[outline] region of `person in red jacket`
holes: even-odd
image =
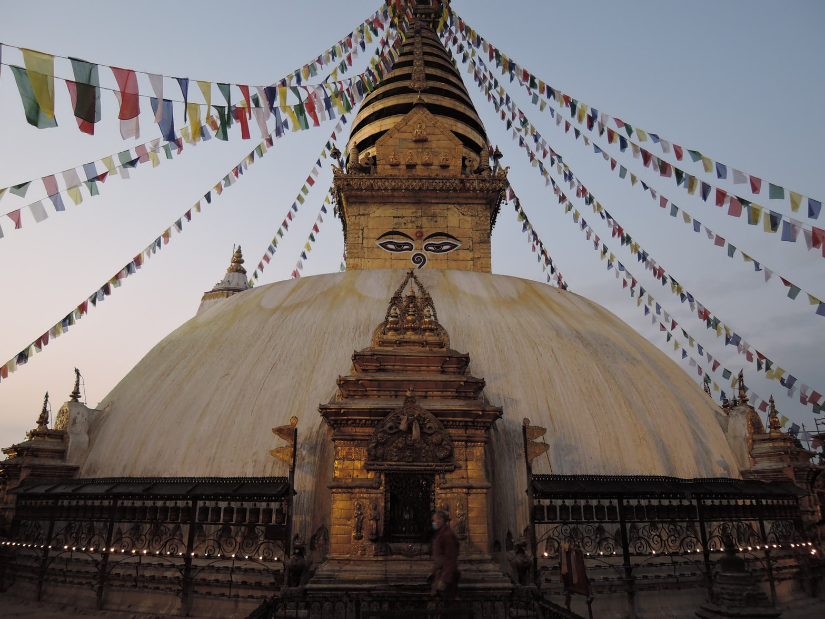
[[[456,597],[460,573],[457,567],[459,549],[459,540],[449,525],[450,516],[445,511],[438,511],[433,514],[432,525],[436,531],[432,546],[434,565],[428,581],[432,580],[432,595],[442,594],[446,600],[451,600]]]

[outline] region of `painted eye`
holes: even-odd
[[[394,252],[406,252],[411,251],[414,249],[412,242],[402,241],[387,240],[378,243],[379,247],[387,251]]]
[[[423,249],[430,253],[448,253],[458,248],[461,244],[450,241],[441,241],[439,242],[429,242],[424,244]]]

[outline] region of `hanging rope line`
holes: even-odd
[[[297,279],[301,277],[300,272],[304,269],[303,261],[308,260],[308,255],[312,248],[312,243],[316,243],[316,236],[320,231],[319,225],[324,222],[322,215],[327,213],[326,205],[330,203],[328,195],[326,195],[307,240],[299,256],[299,259],[294,270],[292,272],[290,278]]]
[[[648,252],[642,252],[640,247],[636,257],[657,274],[657,278],[662,279],[663,285],[670,282],[673,294],[682,298],[682,302],[689,300],[692,308],[699,307],[699,316],[706,324],[707,328],[714,328],[719,338],[724,329],[726,336],[726,343],[736,346],[739,353],[745,356],[748,361],[756,364],[758,372],[764,369],[766,377],[780,381],[790,392],[789,397],[793,397],[798,379],[792,375],[785,377],[785,370],[774,366],[772,361],[757,350],[755,358],[750,345],[718,318],[711,315],[709,311],[674,279],[664,275],[664,268],[657,265]],[[519,145],[524,148],[532,165],[539,168],[541,174],[546,180],[546,185],[552,184],[560,203],[565,203],[568,210],[573,208],[558,184],[541,161],[542,157],[532,150],[522,136],[519,136]],[[816,413],[819,409],[819,394],[814,391],[807,397],[807,386],[800,383],[801,400],[813,407]],[[584,200],[586,205],[592,205],[595,211],[598,208],[594,196],[588,192],[584,186],[579,183],[576,197]],[[484,81],[475,69],[474,78],[479,89],[484,93]],[[565,176],[565,180],[575,185],[574,176],[569,171]],[[532,126],[525,116],[525,126]],[[495,106],[494,100],[490,97],[489,102]],[[558,165],[551,159],[551,165]],[[534,134],[534,139],[538,141],[538,136]],[[616,235],[616,227],[612,235]],[[465,59],[464,64],[470,64]],[[553,150],[554,157],[558,157]]]
[[[635,131],[640,142],[649,140],[659,144],[663,154],[674,154],[678,161],[682,161],[686,151],[694,163],[702,162],[703,171],[708,174],[715,174],[718,179],[727,179],[730,168],[733,183],[749,186],[753,195],[760,195],[763,183],[762,179],[705,156],[699,151],[684,148],[656,134],[634,127],[620,119],[601,112],[569,95],[553,88],[507,56],[472,29],[459,15],[448,6],[450,27],[457,25],[458,29],[475,49],[480,49],[487,54],[490,62],[496,61],[496,68],[500,67],[502,75],[509,74],[511,80],[516,79],[522,84],[527,84],[535,95],[562,102],[568,107],[573,106],[571,110],[575,116],[576,108],[591,111],[591,118],[599,117],[600,126],[605,127],[612,122],[618,130],[624,130],[630,138]],[[784,197],[787,192],[792,212],[797,213],[802,203],[807,202],[808,209],[807,216],[812,219],[818,219],[821,211],[821,201],[803,195],[770,182],[768,196],[772,200],[782,200],[782,204],[787,204]],[[579,125],[585,120],[586,113],[582,110]]]

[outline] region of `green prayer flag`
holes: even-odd
[[[31,181],[10,187],[9,190],[11,193],[20,197],[25,197],[26,194],[31,183]]]
[[[757,358],[757,369],[758,371],[762,371],[763,367],[763,364],[761,360]]]
[[[538,88],[538,85],[535,76],[531,74],[529,80],[529,87],[534,90]]]
[[[224,106],[213,105],[218,113],[219,119],[219,128],[215,135],[216,138],[223,141],[228,141],[228,121],[227,108]]]
[[[677,185],[681,185],[684,181],[685,176],[683,171],[679,169],[674,167],[675,179]]]
[[[800,288],[795,285],[792,284],[788,292],[787,296],[792,299],[795,300],[800,292]]]
[[[785,195],[783,187],[779,186],[769,183],[769,199],[784,199]]]
[[[702,156],[700,152],[692,150],[688,150],[688,152],[693,162],[696,162],[701,160]]]
[[[736,248],[736,247],[729,243],[728,245],[728,249],[727,253],[729,258],[733,258],[735,254]]]
[[[670,214],[672,217],[676,217],[679,209],[678,208],[675,204],[671,203],[671,207]]]
[[[163,145],[163,148],[167,159],[172,159],[172,154],[170,145],[168,143]]]
[[[730,378],[731,376],[732,375],[730,370],[726,369],[723,372],[723,378],[726,380]]]
[[[297,197],[297,202],[301,204],[304,204],[305,200],[304,196],[300,194]]]
[[[315,237],[313,233],[310,233],[309,238],[310,241],[312,242],[316,242],[316,241]]]
[[[627,170],[624,166],[620,166],[619,176],[621,179],[625,179],[626,178]]]
[[[126,150],[119,153],[118,158],[122,166],[126,166],[133,159],[130,151]]]
[[[42,110],[35,96],[31,82],[26,69],[12,65],[10,67],[14,75],[23,105],[26,118],[28,123],[40,129],[57,127],[56,117],[49,118]]]
[[[309,190],[306,185],[302,185],[304,186],[300,190],[302,194],[307,195],[309,191]]]
[[[668,343],[671,339],[672,337],[672,335],[669,331],[666,336],[666,340]]]
[[[88,181],[83,181],[87,188],[91,196],[98,196],[99,192],[96,181],[92,181],[86,180]]]
[[[627,123],[625,123],[625,129],[628,135],[628,137],[632,137],[633,129],[631,125]]]

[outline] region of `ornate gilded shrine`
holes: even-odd
[[[428,293],[411,269],[391,299],[383,322],[374,331],[370,347],[353,354],[351,375],[338,377],[338,391],[333,401],[318,408],[331,429],[334,448],[334,474],[332,484],[331,559],[345,559],[402,556],[410,558],[429,554],[430,516],[435,508],[450,512],[453,528],[462,541],[462,558],[488,559],[488,481],[484,466],[489,429],[501,415],[501,409],[487,404],[483,396],[484,380],[468,374],[469,355],[451,349],[448,333],[438,321],[436,307]]]

